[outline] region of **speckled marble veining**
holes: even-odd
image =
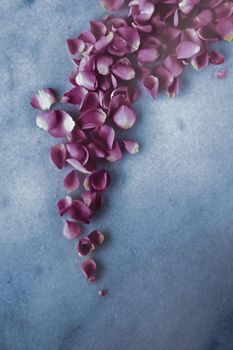
[[[103,17],[104,13],[97,0],[1,0],[0,21],[0,147],[0,316],[0,350],[233,350],[233,344],[233,148],[233,45],[224,43],[218,44],[227,59],[224,68],[228,69],[228,77],[220,82],[214,77],[216,67],[210,66],[202,72],[187,70],[182,80],[182,92],[174,101],[161,94],[155,104],[145,92],[136,106],[139,117],[138,124],[127,134],[141,142],[141,152],[135,156],[125,156],[121,163],[112,166],[113,183],[107,194],[106,207],[89,228],[101,228],[107,235],[106,244],[95,254],[100,267],[99,282],[90,286],[83,277],[73,243],[62,237],[62,222],[56,213],[55,200],[64,195],[62,187],[62,174],[53,167],[49,160],[48,150],[55,141],[35,126],[36,112],[29,107],[29,98],[38,87],[51,86],[61,92],[70,87],[66,77],[73,67],[65,46],[65,39],[70,35],[79,33],[86,28],[90,19]],[[108,298],[99,298],[96,294],[101,287],[109,290]]]

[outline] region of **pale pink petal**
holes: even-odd
[[[139,62],[144,63],[149,63],[154,62],[158,59],[160,54],[159,53],[158,49],[154,47],[150,47],[148,46],[143,48],[138,51],[138,58]]]
[[[63,233],[63,234],[66,238],[71,240],[75,239],[80,236],[81,232],[81,228],[80,227],[77,223],[72,221],[66,220],[64,224]]]
[[[139,144],[135,141],[126,140],[124,141],[123,141],[126,151],[130,153],[131,154],[135,154],[139,152]]]
[[[98,56],[96,61],[97,71],[102,75],[108,75],[110,72],[110,68],[113,63],[113,57],[109,55],[105,54]]]
[[[191,57],[197,54],[200,50],[200,46],[197,45],[192,42],[187,41],[183,41],[177,46],[176,50],[177,58],[180,59],[186,59]]]
[[[64,166],[66,158],[66,148],[64,144],[60,143],[53,146],[52,147],[50,151],[50,156],[51,160],[55,166],[59,169],[62,169]]]
[[[57,205],[58,212],[60,216],[62,216],[71,208],[72,202],[72,198],[70,196],[66,196],[66,197],[59,200],[58,200],[56,205]]]
[[[132,127],[136,121],[136,116],[134,112],[130,107],[126,105],[121,105],[116,111],[113,116],[113,120],[118,127],[124,129],[128,129]]]
[[[154,99],[156,99],[158,91],[159,85],[159,81],[157,77],[150,75],[149,75],[143,80],[143,84],[145,88],[150,94],[153,98]]]
[[[94,273],[96,269],[96,264],[94,260],[93,259],[90,259],[86,260],[82,263],[81,268],[82,266],[82,270],[87,280],[90,280],[92,278]]]
[[[68,192],[74,191],[78,189],[80,185],[80,181],[78,176],[77,171],[73,170],[71,172],[66,175],[63,181],[64,187]]]
[[[78,73],[75,80],[78,85],[81,86],[86,89],[92,91],[96,89],[98,84],[98,82],[96,78],[95,74],[86,71],[82,71]]]
[[[46,88],[39,90],[38,93],[31,98],[31,106],[34,108],[39,109],[45,111],[50,109],[53,104],[57,102],[56,92],[53,89],[49,88]]]

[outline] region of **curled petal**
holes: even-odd
[[[69,214],[73,219],[81,221],[87,224],[89,223],[91,218],[92,218],[93,214],[91,209],[85,205],[82,201],[76,199],[72,201],[72,205],[69,207],[68,212]]]
[[[98,210],[102,207],[103,203],[103,197],[100,193],[96,192],[86,191],[88,192],[83,192],[81,195],[83,202],[89,207],[93,210]]]
[[[80,236],[81,232],[81,228],[80,227],[77,223],[72,221],[66,220],[64,224],[63,233],[64,236],[68,239],[72,240]]]
[[[221,71],[217,71],[215,74],[216,78],[221,79],[225,79],[227,76],[227,71],[225,70]]]
[[[38,116],[37,115],[36,122],[38,127],[44,129],[44,130],[49,132],[52,136],[57,138],[66,137],[73,129],[75,125],[75,123],[69,114],[63,111],[56,110],[58,111],[53,111],[47,112]]]
[[[71,208],[72,202],[72,198],[70,196],[66,196],[65,198],[58,200],[56,206],[57,204],[57,208],[60,216],[62,216]]]
[[[84,186],[87,191],[102,191],[106,190],[110,183],[110,176],[107,170],[98,170],[87,176],[84,182]]]
[[[77,171],[73,170],[68,174],[67,174],[63,181],[64,187],[65,189],[69,191],[73,191],[77,190],[80,185],[80,181],[78,176]]]
[[[106,35],[107,31],[106,25],[103,22],[99,21],[90,21],[90,26],[92,34],[97,38],[95,39],[99,39],[102,36]]]
[[[90,241],[88,237],[87,237],[80,239],[77,246],[77,250],[79,255],[82,256],[86,256],[90,254],[95,248],[94,244]]]
[[[101,3],[103,7],[107,10],[114,11],[120,9],[123,5],[125,0],[101,0]]]
[[[82,173],[87,174],[91,173],[94,169],[95,171],[95,164],[94,166],[91,162],[90,164],[89,162],[84,165],[81,164],[80,161],[79,161],[75,159],[69,158],[71,159],[67,159],[66,162],[68,163],[76,169]]]
[[[87,148],[81,144],[76,142],[70,142],[72,143],[67,143],[66,146],[67,150],[69,153],[70,158],[76,159],[77,160],[83,165],[85,165],[87,162],[89,158],[89,154]]]
[[[130,153],[131,154],[135,154],[139,152],[139,145],[136,141],[132,141],[127,140],[123,141],[126,151]]]
[[[82,263],[81,267],[84,274],[88,281],[89,280],[92,278],[94,273],[96,269],[96,264],[94,260],[93,259],[90,259],[86,260]]]
[[[130,80],[134,78],[135,76],[135,72],[132,66],[130,61],[126,58],[121,58],[123,59],[118,60],[113,66],[111,70],[113,74],[117,76],[119,78],[125,80]]]
[[[104,290],[99,290],[98,294],[100,297],[104,297],[107,296],[108,293],[107,290],[102,289]]]
[[[150,75],[149,75],[143,80],[143,84],[145,88],[150,94],[153,98],[154,99],[156,99],[158,91],[159,85],[159,81],[157,77]]]
[[[136,120],[136,116],[134,112],[130,107],[126,105],[121,105],[116,111],[113,116],[113,119],[115,123],[118,127],[123,129],[127,129],[131,128],[134,124]]]
[[[90,233],[89,233],[87,237],[94,246],[95,248],[102,244],[104,240],[104,236],[101,231],[97,230],[95,230]]]
[[[177,58],[180,59],[186,59],[191,57],[197,54],[200,50],[200,46],[197,45],[192,42],[188,41],[183,41],[177,46],[176,50]]]
[[[215,65],[219,65],[224,63],[225,59],[223,55],[216,51],[212,51],[209,58],[210,62]]]
[[[49,88],[46,88],[39,90],[38,93],[31,98],[31,106],[34,108],[39,109],[45,111],[50,109],[53,104],[57,102],[56,93],[53,89]]]
[[[66,148],[64,144],[60,143],[53,146],[52,147],[50,151],[50,156],[51,160],[55,166],[59,169],[62,169],[64,166],[66,158]]]
[[[105,158],[110,162],[115,162],[121,159],[122,155],[122,153],[119,145],[118,142],[115,141],[112,148],[108,153],[107,157]]]
[[[91,129],[96,127],[104,123],[106,119],[107,116],[105,112],[101,109],[92,109],[94,110],[90,110],[82,114],[79,119],[79,124],[82,129]]]
[[[80,72],[79,72],[75,79],[77,84],[82,87],[87,89],[88,90],[93,91],[97,88],[98,82],[96,78],[95,74],[86,71],[82,71]]]

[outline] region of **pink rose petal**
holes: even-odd
[[[136,116],[134,112],[130,107],[126,105],[121,105],[114,114],[113,117],[113,119],[116,125],[120,128],[124,129],[128,129],[132,127],[136,121]]]
[[[71,208],[72,202],[72,198],[70,196],[66,196],[66,197],[61,199],[57,201],[57,208],[60,216],[62,216]]]
[[[132,66],[130,61],[126,58],[122,58],[115,63],[111,69],[112,73],[119,78],[125,80],[132,80],[135,76],[135,72]]]
[[[150,75],[149,75],[143,80],[143,84],[145,88],[150,94],[153,98],[154,99],[156,99],[158,91],[159,85],[159,81],[157,77]]]
[[[131,154],[135,154],[139,152],[139,144],[135,141],[124,140],[123,143],[127,152],[129,152]]]
[[[75,239],[80,236],[81,233],[81,229],[76,222],[71,222],[73,221],[66,220],[64,224],[63,233],[63,234],[67,239],[71,240]]]
[[[216,78],[221,79],[225,79],[227,76],[227,71],[225,70],[221,71],[217,71],[215,74]]]
[[[87,280],[90,280],[93,276],[94,273],[96,269],[96,264],[94,260],[92,259],[87,259],[89,260],[86,260],[82,263],[81,267],[84,274]]]
[[[46,88],[39,90],[38,93],[31,98],[31,106],[34,108],[39,109],[45,111],[50,109],[53,104],[57,102],[56,93],[53,89],[49,88]]]
[[[64,166],[66,158],[66,148],[64,144],[60,143],[53,146],[52,147],[50,151],[50,156],[51,160],[55,166],[59,169],[62,169]]]
[[[183,41],[177,46],[176,50],[177,58],[180,59],[186,59],[191,57],[195,55],[200,51],[200,47],[192,42],[187,41]]]
[[[106,190],[110,183],[110,176],[107,170],[98,170],[87,176],[84,182],[84,186],[87,191],[102,191]]]
[[[78,177],[77,171],[73,170],[71,172],[66,175],[63,181],[64,187],[69,192],[77,190],[79,188],[80,184],[79,175]]]
[[[104,240],[104,236],[101,231],[97,230],[95,230],[90,233],[89,233],[87,237],[94,246],[95,248],[102,244]]]

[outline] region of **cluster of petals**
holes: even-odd
[[[50,88],[40,90],[31,100],[31,106],[42,111],[36,118],[37,126],[48,132],[53,138],[63,138],[50,149],[50,159],[58,169],[69,168],[63,181],[64,189],[70,194],[56,202],[59,216],[65,217],[63,235],[69,239],[78,238],[82,233],[82,224],[88,224],[103,205],[103,193],[110,184],[110,175],[107,169],[109,163],[115,162],[121,159],[123,150],[135,155],[139,150],[137,141],[127,140],[118,141],[119,130],[127,130],[134,126],[137,118],[133,104],[138,98],[140,84],[155,100],[160,89],[164,91],[172,98],[178,94],[180,86],[179,79],[187,65],[191,65],[198,70],[205,67],[210,63],[216,65],[224,64],[224,57],[220,52],[209,49],[210,43],[223,39],[230,42],[233,38],[233,1],[222,0],[99,0],[106,10],[115,11],[123,7],[128,8],[128,15],[124,17],[115,17],[109,13],[103,20],[91,21],[89,30],[76,37],[67,39],[67,47],[72,57],[74,68],[69,77],[72,88],[65,92],[59,102],[74,106],[73,113],[50,108],[58,101],[55,91]],[[79,239],[77,247],[79,255],[86,256],[93,252],[103,239],[102,234],[97,230]],[[96,267],[93,258],[83,261],[82,268],[88,280],[92,278]],[[216,75],[220,80],[226,76],[226,71],[219,71]]]

